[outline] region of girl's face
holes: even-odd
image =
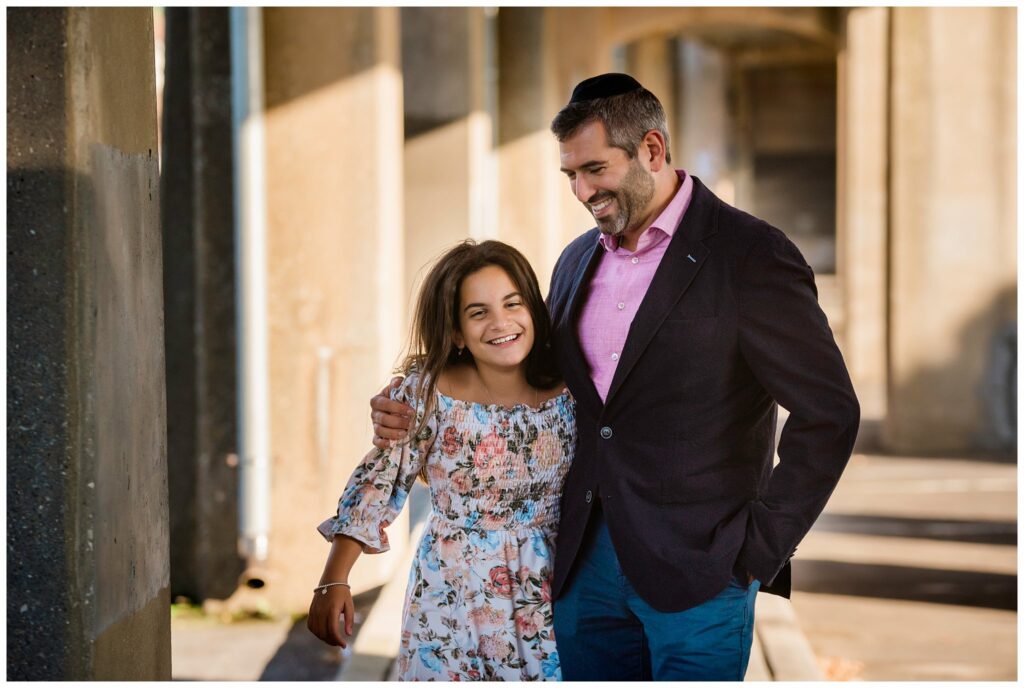
[[[486,365],[498,368],[516,367],[523,363],[534,344],[534,330],[532,318],[522,296],[508,274],[501,267],[489,265],[469,275],[463,280],[460,291],[459,316],[459,330],[454,333],[455,346],[468,348],[478,365]]]

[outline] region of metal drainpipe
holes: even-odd
[[[262,16],[260,8],[232,7],[230,12],[233,134],[236,286],[238,311],[237,326],[239,445],[240,466],[239,495],[239,553],[247,563],[241,581],[250,587],[259,588],[266,584],[265,563],[267,559],[270,516],[270,444],[265,183],[265,157],[263,119],[264,102]]]

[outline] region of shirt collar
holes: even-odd
[[[682,168],[674,170],[682,183],[666,207],[639,238],[636,252],[639,252],[657,243],[663,237],[672,237],[688,205],[693,189],[693,180]],[[606,251],[613,252],[617,250],[619,245],[619,238],[601,233],[598,241]]]

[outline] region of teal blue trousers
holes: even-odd
[[[671,680],[743,681],[752,643],[755,601],[759,582],[749,584],[737,574],[716,597],[695,607],[679,612],[659,612],[639,597],[622,572],[599,507],[592,516],[581,552],[566,587],[554,605],[554,627],[563,680],[612,680],[616,681]]]

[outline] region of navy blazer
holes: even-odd
[[[659,611],[681,611],[709,600],[726,587],[734,569],[752,572],[766,592],[789,595],[789,559],[824,507],[850,457],[859,424],[859,406],[843,360],[818,300],[812,272],[795,245],[779,230],[722,202],[695,177],[692,198],[632,323],[604,404],[595,389],[576,334],[578,314],[601,251],[595,227],[565,248],[554,269],[548,300],[553,326],[553,345],[567,385],[576,398],[578,442],[564,488],[553,578],[553,595],[560,595],[577,557],[592,507],[599,498],[622,569],[639,595]],[[773,469],[777,403],[790,411],[777,448],[781,463]]]

